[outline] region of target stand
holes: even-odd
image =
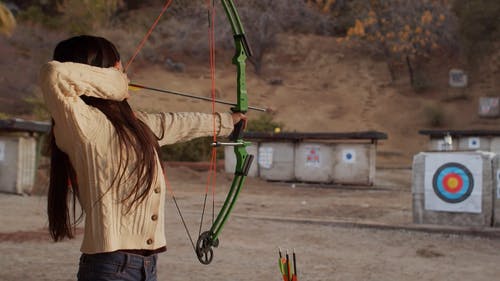
[[[413,200],[413,219],[415,223],[466,226],[491,226],[493,214],[493,165],[494,153],[477,151],[478,152],[430,152],[420,153],[414,157],[413,168],[412,192]]]
[[[493,198],[494,204],[493,202],[494,207],[493,218],[493,226],[498,227],[500,227],[500,154],[497,154],[494,159],[493,162],[493,176],[494,180],[493,187]]]

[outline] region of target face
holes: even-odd
[[[462,202],[470,196],[474,187],[474,179],[471,172],[463,165],[458,163],[447,163],[438,168],[434,175],[432,184],[435,194],[444,201],[450,203],[457,203]]]
[[[348,163],[355,163],[356,161],[356,151],[354,150],[348,149],[343,151],[342,152],[342,158],[343,162]]]
[[[469,147],[471,149],[479,149],[480,147],[480,139],[476,137],[472,137],[468,139]]]
[[[481,155],[473,153],[430,153],[425,157],[424,182],[424,206],[426,210],[466,213],[482,213],[483,168],[483,159]]]

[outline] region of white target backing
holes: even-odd
[[[482,208],[482,160],[480,156],[469,154],[435,154],[426,156],[425,165],[425,209],[439,211],[479,213],[481,213]]]

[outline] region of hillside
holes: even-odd
[[[265,57],[263,73],[257,77],[248,66],[248,78],[249,100],[252,105],[271,108],[274,119],[284,124],[286,131],[321,132],[337,132],[377,130],[388,134],[389,140],[380,142],[378,166],[410,166],[413,154],[426,149],[427,138],[418,134],[419,129],[429,128],[429,118],[440,113],[444,128],[464,129],[495,128],[500,124],[498,119],[482,120],[477,117],[477,98],[482,95],[495,94],[499,86],[495,79],[499,60],[494,58],[482,69],[470,76],[471,86],[463,91],[452,90],[446,86],[448,70],[455,65],[449,62],[432,68],[427,74],[435,83],[431,91],[417,94],[411,89],[403,68],[397,81],[391,81],[386,63],[365,53],[348,48],[336,42],[335,38],[307,35],[280,34],[277,47]],[[26,26],[19,29],[12,39],[0,38],[0,51],[5,59],[0,62],[1,75],[0,79],[1,101],[0,111],[17,117],[37,119],[35,115],[28,113],[33,104],[26,104],[25,98],[36,91],[35,83],[37,71],[42,62],[49,60],[55,43],[66,36],[62,34],[46,33],[38,28]],[[208,67],[180,54],[169,54],[170,58],[185,65],[184,72],[175,72],[162,65],[137,61],[129,72],[130,79],[135,82],[160,88],[165,88],[208,96],[210,81]],[[135,107],[149,111],[210,111],[208,103],[172,96],[142,91],[133,92],[131,102]],[[236,70],[230,63],[232,52],[218,52],[217,71],[217,98],[234,100]],[[272,85],[271,80],[283,81],[278,85]],[[255,118],[259,113],[251,112],[248,117]],[[218,106],[218,110],[229,110],[223,106]]]
[[[403,72],[398,81],[392,82],[385,62],[344,47],[333,38],[314,36],[284,34],[280,36],[278,47],[266,57],[265,68],[262,75],[256,76],[249,67],[248,79],[249,99],[251,104],[272,109],[275,120],[285,124],[285,131],[319,132],[338,132],[376,130],[388,133],[389,139],[380,143],[379,148],[378,166],[410,166],[413,154],[426,149],[427,138],[418,134],[419,129],[430,128],[430,120],[437,111],[442,113],[444,128],[464,129],[493,128],[500,124],[499,120],[482,120],[477,117],[477,98],[482,95],[484,87],[494,88],[488,79],[478,83],[474,83],[464,91],[451,89],[446,86],[448,66],[435,69],[429,75],[443,78],[434,90],[420,94],[413,93]],[[142,67],[131,74],[131,79],[146,84],[208,95],[209,78],[204,67],[191,66],[184,73],[166,72],[158,67]],[[208,106],[202,102],[191,101],[181,98],[142,92],[132,96],[132,101],[137,107],[149,110],[208,110]],[[226,62],[230,60],[230,53],[218,62],[217,83],[218,98],[233,99],[235,74],[233,67]],[[282,80],[282,85],[271,85],[271,80]],[[250,118],[255,117],[257,113],[249,113]],[[219,110],[228,110],[221,106]]]

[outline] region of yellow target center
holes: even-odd
[[[447,186],[452,190],[457,189],[458,185],[459,185],[459,181],[455,178],[449,178],[447,182]]]

